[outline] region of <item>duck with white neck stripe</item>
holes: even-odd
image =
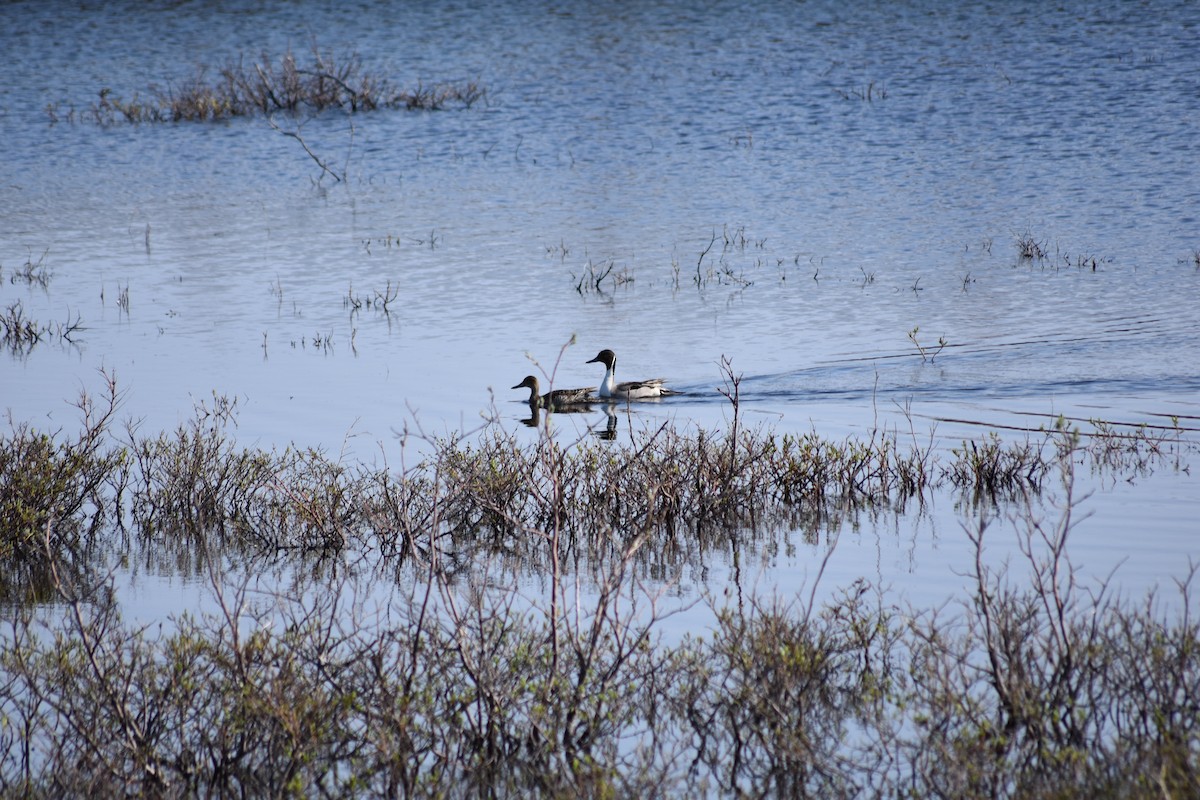
[[[606,368],[606,373],[598,392],[600,399],[619,399],[630,400],[659,398],[680,393],[666,387],[662,378],[617,383],[615,379],[616,355],[611,349],[603,349],[597,356],[585,363],[602,363]]]

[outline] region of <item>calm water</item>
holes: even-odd
[[[620,378],[666,376],[688,396],[635,409],[632,424],[726,425],[729,404],[715,392],[724,355],[742,375],[743,408],[755,422],[837,438],[887,426],[950,446],[999,426],[1035,429],[1057,417],[1200,427],[1200,54],[1200,6],[1188,3],[903,3],[870,10],[839,2],[665,3],[650,9],[588,3],[424,4],[248,2],[148,8],[142,3],[0,5],[0,134],[5,156],[0,182],[0,303],[46,325],[82,321],[73,344],[51,337],[28,352],[0,354],[0,406],[44,429],[77,424],[69,402],[111,370],[145,433],[172,428],[215,392],[240,399],[238,436],[246,445],[309,444],[367,461],[399,451],[395,431],[418,425],[433,433],[472,428],[494,413],[515,431],[526,410],[510,387],[539,364],[549,369],[572,336],[555,378],[559,386],[596,384],[602,371],[584,362],[605,346],[617,351]],[[196,125],[101,126],[74,121],[106,86],[125,98],[238,57],[307,49],[313,41],[336,56],[356,52],[368,69],[403,85],[479,80],[488,102],[445,113],[384,112],[281,121],[346,177],[338,183],[263,119]],[[1096,483],[1073,552],[1096,575],[1121,562],[1120,580],[1134,593],[1169,577],[1194,555],[1200,498],[1193,476],[1164,469],[1130,483]],[[825,580],[847,582],[862,575],[912,593],[943,596],[961,584],[962,516],[950,498],[924,513],[845,526]],[[759,584],[790,588],[810,574],[813,550],[798,542],[796,551],[763,555]],[[349,309],[348,296],[370,299],[390,284],[399,290],[391,312]],[[561,417],[561,435],[584,436],[600,415]],[[46,268],[46,287],[12,278],[28,260]],[[1019,236],[1042,243],[1045,259],[1020,260]],[[611,269],[599,291],[576,291],[581,277]],[[923,347],[947,346],[928,362],[908,339],[912,330]],[[723,580],[716,563],[689,584]],[[159,591],[142,576],[132,591]]]

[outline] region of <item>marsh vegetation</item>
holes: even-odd
[[[318,113],[332,109],[352,113],[383,109],[440,110],[452,107],[466,108],[486,98],[486,90],[476,82],[440,83],[403,88],[365,67],[357,54],[340,57],[312,45],[306,61],[289,49],[276,59],[264,51],[257,59],[243,55],[219,68],[213,77],[207,67],[197,67],[191,76],[178,83],[154,84],[126,99],[108,87],[98,90],[98,97],[85,112],[64,111],[55,103],[45,109],[52,121],[87,121],[102,125],[121,123],[154,123],[212,121],[255,115]]]
[[[1200,789],[1200,630],[1193,615],[1195,564],[1177,583],[1177,597],[1127,598],[1079,581],[1067,548],[1079,509],[1074,473],[1082,467],[1129,475],[1153,468],[1186,469],[1191,446],[1175,432],[1092,430],[1086,435],[1063,422],[1028,439],[943,449],[882,430],[863,440],[781,436],[738,420],[736,380],[725,387],[734,414],[725,432],[644,429],[623,446],[589,439],[563,444],[548,432],[525,444],[493,422],[475,433],[423,441],[427,454],[413,465],[358,465],[312,450],[255,450],[235,444],[237,402],[216,395],[175,431],[149,436],[116,424],[121,394],[110,378],[103,398],[80,397],[78,434],[13,425],[0,446],[5,647],[0,658],[0,790],[21,795],[505,796],[532,790],[546,796],[730,794],[840,797],[911,794],[938,797],[1186,797]],[[937,609],[912,608],[865,579],[816,595],[838,517],[874,507],[926,502],[936,490],[959,494],[981,512],[963,525],[976,553],[968,594]],[[135,544],[208,577],[210,608],[150,628],[125,621],[102,557]],[[669,577],[721,554],[737,563],[751,543],[800,531],[816,558],[811,585],[762,594],[733,583],[736,595],[701,594],[680,606]],[[671,617],[695,602],[711,607],[712,630],[666,637]],[[998,568],[984,555],[1001,528],[1018,542],[1022,563]],[[264,587],[260,575],[282,566],[289,578]],[[523,590],[519,575],[536,575],[542,591]]]

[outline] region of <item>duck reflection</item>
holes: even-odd
[[[618,421],[613,404],[607,404],[604,409],[606,417],[606,423],[605,428],[601,431],[597,426],[591,429],[593,435],[602,440],[609,441],[614,441],[617,437],[617,425]]]
[[[589,413],[593,410],[594,406],[583,404],[573,404],[575,405],[557,406],[545,411],[547,418],[552,414],[566,414]],[[529,416],[520,420],[526,427],[539,427],[542,423],[542,415],[544,410],[540,404],[531,403],[528,407]]]

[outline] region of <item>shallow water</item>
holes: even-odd
[[[1050,426],[1056,417],[1200,428],[1200,266],[1200,200],[1198,7],[1185,3],[1066,5],[914,2],[867,10],[836,3],[660,4],[649,10],[572,2],[476,8],[445,2],[410,11],[387,4],[253,3],[152,10],[120,3],[70,10],[28,2],[0,6],[0,49],[10,53],[0,97],[6,167],[0,181],[0,303],[51,327],[78,318],[82,331],[0,356],[0,406],[42,428],[74,427],[78,391],[99,391],[101,368],[116,375],[127,414],[147,433],[172,428],[217,393],[239,399],[237,437],[247,445],[308,444],[366,461],[398,457],[397,430],[470,430],[492,415],[516,431],[527,411],[510,386],[564,352],[556,385],[595,385],[602,373],[586,361],[605,346],[618,352],[620,378],[664,376],[687,395],[635,408],[621,424],[727,426],[730,404],[718,394],[723,356],[740,375],[744,418],[785,431],[816,431],[830,439],[894,428],[949,448],[964,438]],[[261,118],[205,125],[98,125],[78,120],[104,86],[125,97],[246,53],[305,51],[314,37],[324,51],[359,54],[367,68],[403,83],[479,80],[489,99],[466,110],[279,119],[346,177],[336,182]],[[1164,469],[1126,485],[1096,484],[1074,542],[1081,561],[1101,575],[1126,558],[1119,575],[1131,592],[1155,585],[1193,554],[1198,495],[1192,476]],[[910,513],[842,535],[825,580],[867,576],[923,595],[955,592],[961,520],[949,499],[921,518]],[[762,580],[788,588],[816,552],[800,547],[797,557],[769,562]],[[584,437],[607,419],[600,413],[556,417],[561,437]],[[347,298],[372,299],[391,284],[399,291],[390,311],[350,308]],[[1021,260],[1016,241],[1027,234],[1045,246],[1046,258]],[[46,287],[13,278],[27,261],[45,266]],[[576,290],[581,277],[611,268],[599,290]]]

